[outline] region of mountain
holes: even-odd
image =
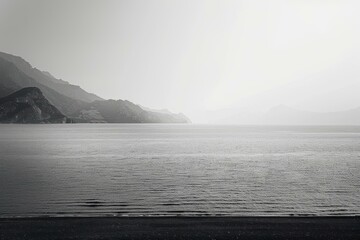
[[[150,112],[155,113],[166,116],[167,115],[171,115],[174,119],[178,119],[179,122],[182,122],[191,123],[191,121],[186,115],[182,113],[178,113],[178,114],[173,113],[167,109],[160,109],[160,110],[148,108],[140,105],[137,105],[141,108],[146,111]]]
[[[8,95],[23,88],[34,87],[39,89],[48,102],[64,115],[73,119],[77,122],[100,122],[123,123],[187,123],[191,121],[183,114],[174,114],[170,112],[154,112],[145,110],[133,103],[125,100],[105,100],[97,96],[82,89],[78,86],[72,85],[65,81],[54,77],[49,73],[32,67],[29,63],[20,57],[0,52],[0,98]]]
[[[40,83],[27,75],[18,68],[17,68],[15,64],[4,59],[0,57],[0,97],[4,97],[10,94],[23,88],[30,87],[36,87],[40,89],[49,102],[57,108],[63,113],[68,116],[82,107],[86,102],[70,98],[57,91],[46,86]]]
[[[6,53],[0,53],[0,58],[12,63],[22,72],[40,84],[56,91],[67,97],[84,102],[91,102],[97,100],[104,100],[94,94],[89,93],[82,89],[78,86],[69,84],[68,82],[58,79],[57,79],[47,72],[44,72],[32,67],[29,63],[20,57],[11,55]]]
[[[73,117],[75,122],[97,122],[120,123],[187,123],[191,122],[182,114],[164,113],[147,111],[142,108],[138,105],[126,100],[107,100],[105,101],[95,101],[88,104],[76,113]]]
[[[268,111],[264,113],[245,112],[237,111],[237,114],[230,115],[226,116],[223,114],[224,117],[220,119],[217,123],[230,124],[273,125],[360,125],[360,107],[351,109],[345,111],[323,112],[316,112],[300,110],[284,105],[279,105],[272,108]]]
[[[360,125],[360,108],[351,109],[346,111],[330,112],[323,112],[325,113],[299,110],[284,105],[280,105],[269,110],[266,114],[261,117],[261,122],[267,124],[275,124],[298,125]]]
[[[44,96],[41,91],[41,90],[35,87],[27,87],[29,88],[24,88],[6,97],[0,99],[0,122],[3,123],[65,123],[67,119],[57,108],[50,104],[48,100]]]

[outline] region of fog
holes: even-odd
[[[195,0],[185,1],[151,0],[114,1],[66,0],[58,1],[42,0],[0,0],[0,51],[22,56],[37,68],[48,71],[57,77],[77,85],[104,98],[125,99],[155,109],[167,108],[172,111],[185,113],[195,122],[214,122],[221,122],[238,114],[251,115],[262,114],[279,105],[285,105],[295,109],[318,112],[331,112],[348,110],[360,106],[360,56],[360,26],[360,1],[342,1],[321,0],[303,1],[291,0],[205,1]]]

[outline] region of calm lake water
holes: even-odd
[[[280,127],[193,125],[81,124],[71,125],[0,125],[0,217],[31,216],[113,215],[118,216],[165,215],[235,215],[239,216],[264,215],[360,215],[360,127]]]

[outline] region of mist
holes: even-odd
[[[141,105],[156,109],[168,109],[172,111],[185,113],[194,123],[251,123],[281,104],[297,110],[323,113],[352,110],[360,106],[359,56],[360,22],[359,1],[282,1],[278,0],[224,1],[81,1],[0,0],[0,51],[21,56],[39,69],[48,71],[57,77],[77,85],[106,99],[127,99]]]

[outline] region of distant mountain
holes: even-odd
[[[245,124],[268,125],[360,125],[360,107],[352,109],[346,111],[330,112],[315,112],[300,110],[284,105],[279,105],[272,108],[268,111],[264,113],[242,112],[238,111],[237,114],[229,115],[221,119],[215,123],[236,124]]]
[[[141,105],[137,105],[140,107],[144,110],[147,111],[159,113],[168,113],[166,114],[172,113],[167,109],[163,109],[157,110],[159,109],[152,109]]]
[[[40,83],[27,75],[18,68],[17,69],[16,65],[0,57],[0,97],[4,97],[10,94],[23,88],[30,87],[35,87],[39,88],[52,105],[53,105],[66,115],[70,115],[82,107],[86,102],[70,98],[53,89],[46,86]]]
[[[154,112],[143,110],[140,106],[128,101],[120,100],[108,100],[104,101],[95,101],[86,105],[85,107],[80,110],[72,117],[75,122],[97,122],[120,123],[189,123],[187,117],[181,114],[166,113],[162,113]]]
[[[82,89],[78,86],[69,84],[69,83],[59,79],[57,79],[47,72],[44,72],[32,67],[29,63],[20,57],[11,55],[9,54],[0,52],[0,58],[12,63],[21,71],[29,77],[36,81],[38,83],[45,86],[50,88],[58,92],[67,97],[77,100],[85,102],[91,102],[97,100],[104,100],[94,94],[89,93]]]
[[[67,119],[57,108],[50,104],[48,100],[44,97],[40,89],[33,87],[24,88],[6,97],[0,99],[0,123],[65,123]]]
[[[140,105],[137,106],[141,107],[144,110],[149,112],[161,114],[168,115],[172,115],[175,119],[179,119],[180,122],[184,121],[188,123],[191,123],[191,121],[186,115],[182,113],[178,113],[178,114],[173,113],[167,109],[160,109],[160,110],[148,108]]]
[[[261,122],[267,124],[276,124],[299,125],[360,125],[360,108],[351,109],[346,111],[332,112],[323,113],[307,111],[298,110],[284,105],[279,106],[275,107],[262,116]]]
[[[100,122],[123,123],[187,123],[191,121],[183,114],[174,114],[170,112],[154,112],[145,110],[131,102],[120,100],[104,100],[97,96],[82,89],[78,86],[72,85],[65,81],[57,79],[47,72],[41,71],[33,67],[22,58],[5,53],[0,53],[0,98],[5,97],[24,88],[34,87],[40,90],[46,100],[59,111],[77,122]],[[23,116],[24,121],[33,119],[33,117],[27,118]],[[3,108],[5,112],[12,110]]]

